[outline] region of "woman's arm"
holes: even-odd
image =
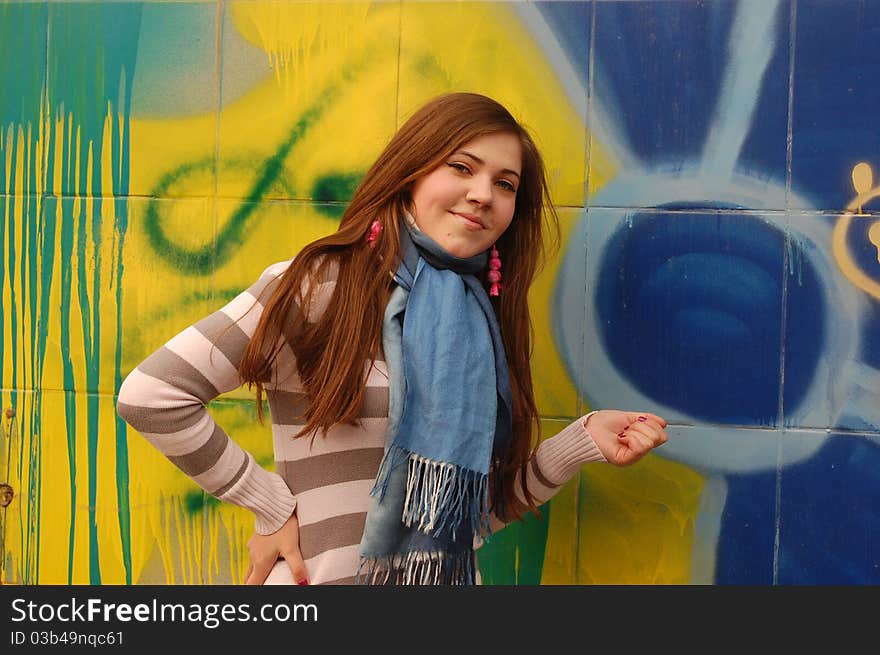
[[[254,332],[263,308],[257,298],[267,299],[272,289],[267,289],[288,266],[290,262],[282,262],[268,267],[256,282],[221,309],[184,330],[144,360],[127,376],[120,387],[117,404],[117,413],[196,483],[212,495],[252,511],[256,515],[255,529],[258,534],[270,534],[282,527],[294,511],[296,500],[281,477],[264,469],[217,425],[206,408],[211,399],[241,386],[238,367],[244,351]]]
[[[535,502],[539,506],[547,502],[560,490],[562,486],[576,474],[582,465],[588,462],[607,462],[586,428],[586,422],[596,412],[590,412],[567,426],[554,436],[541,442],[529,460],[526,470],[526,479],[527,487],[535,498]],[[508,524],[492,513],[490,517],[490,527],[492,534]],[[521,473],[517,472],[515,488],[520,503],[526,504],[521,489]]]
[[[652,449],[666,442],[668,438],[665,431],[666,421],[659,416],[649,413],[627,412],[619,410],[596,410],[576,420],[553,437],[542,442],[528,462],[526,482],[538,506],[548,501],[577,473],[582,465],[589,462],[609,462],[618,466],[627,466],[639,460]],[[492,513],[490,517],[490,528],[493,533],[507,524]],[[520,475],[518,472],[515,487],[519,501],[525,503],[521,493]]]

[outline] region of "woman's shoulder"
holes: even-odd
[[[324,255],[319,255],[312,263],[306,276],[307,280],[318,284],[322,284],[330,282],[334,283],[338,277],[339,267],[339,263],[337,258]],[[260,275],[260,278],[270,277],[273,278],[280,278],[289,270],[297,258],[293,258],[273,263],[266,267]]]
[[[279,277],[286,272],[294,260],[294,258],[293,258],[273,263],[266,267],[259,276],[260,278],[269,277],[276,278],[274,277]]]
[[[310,297],[307,315],[308,322],[316,322],[326,309],[334,293],[339,269],[338,259],[334,257],[321,255],[314,260],[301,280],[300,292],[301,298]],[[265,268],[252,289],[261,292],[270,292],[283,283],[283,279],[296,261],[295,257],[290,259],[273,263]]]

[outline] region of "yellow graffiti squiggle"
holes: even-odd
[[[832,253],[842,272],[855,286],[876,298],[880,298],[880,283],[874,280],[863,272],[851,257],[846,241],[847,234],[854,215],[854,210],[858,208],[860,214],[862,205],[871,200],[880,197],[880,185],[864,193],[860,193],[857,199],[852,202],[846,207],[846,211],[834,227],[832,238]]]

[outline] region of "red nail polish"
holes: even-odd
[[[637,421],[644,422],[647,420],[647,417],[643,416],[639,416]]]
[[[296,584],[301,586],[304,585],[309,585],[309,583],[307,579],[304,579],[300,581]]]

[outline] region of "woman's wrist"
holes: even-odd
[[[593,410],[581,418],[582,423],[589,436],[589,428],[588,423],[590,418],[600,410]]]
[[[255,516],[255,532],[265,535],[275,533],[289,518],[296,508],[296,499],[281,477],[275,473],[270,472],[258,465],[248,452],[248,464],[240,479],[232,487],[217,496],[223,499],[250,510]]]
[[[575,421],[551,438],[543,442],[536,453],[537,465],[547,479],[557,486],[566,482],[575,474],[583,464],[596,461],[606,461],[586,428],[586,423],[593,411]]]

